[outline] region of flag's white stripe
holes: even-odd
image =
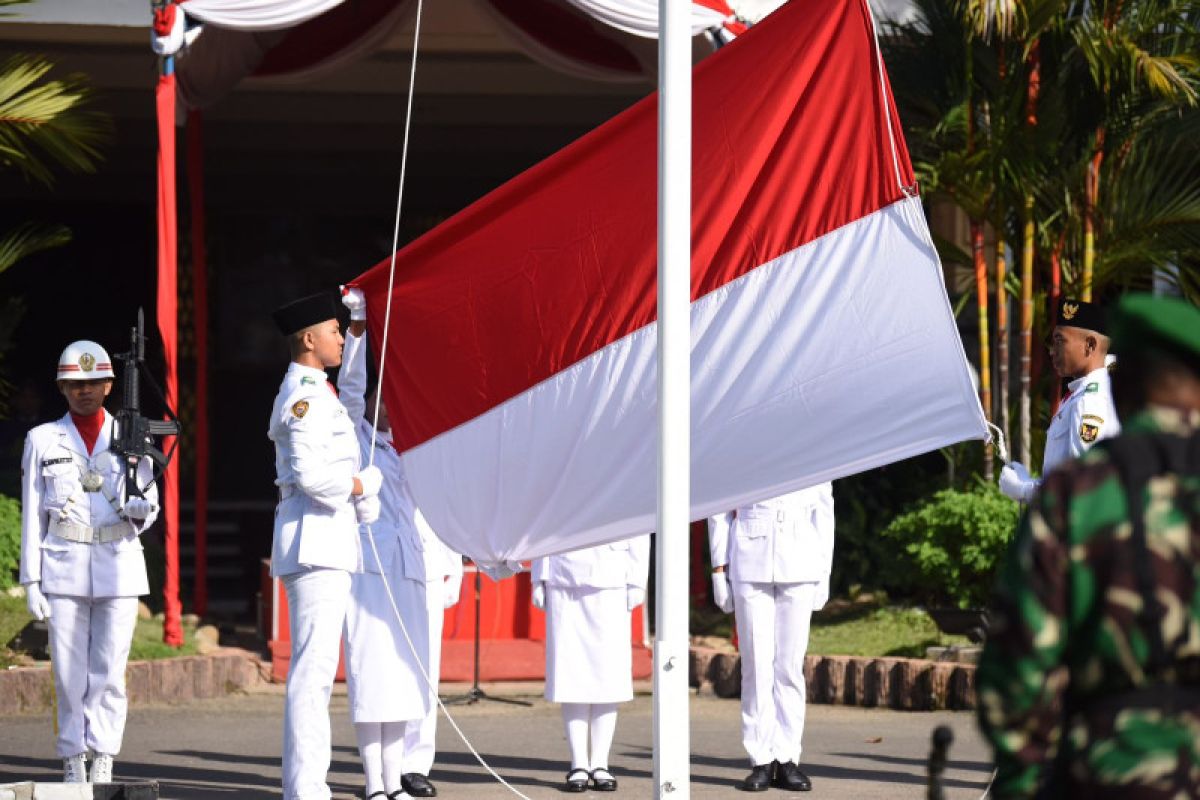
[[[986,428],[917,199],[907,198],[769,262],[692,304],[692,519],[854,473],[966,439],[986,437]],[[530,558],[611,541],[653,529],[655,512],[656,330],[651,324],[492,410],[408,452],[405,457],[417,501],[434,530],[454,549],[485,562]]]

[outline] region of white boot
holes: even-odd
[[[113,758],[111,755],[96,753],[93,759],[91,775],[91,783],[96,784],[105,784],[112,783],[113,765]]]
[[[64,771],[63,783],[87,783],[86,758],[86,753],[80,753],[63,759]]]

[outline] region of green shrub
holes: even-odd
[[[0,494],[0,591],[16,585],[18,578],[21,538],[21,513],[19,501]]]
[[[883,532],[884,538],[902,544],[906,565],[914,596],[934,605],[953,605],[963,608],[984,606],[991,592],[996,571],[1019,520],[1019,504],[1002,495],[994,485],[979,483],[968,491],[947,489],[936,493],[913,510],[894,519]]]

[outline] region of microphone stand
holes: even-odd
[[[474,651],[473,682],[472,686],[465,694],[451,697],[444,701],[444,705],[471,705],[483,700],[498,702],[521,706],[532,706],[531,702],[513,698],[508,698],[488,695],[480,686],[480,614],[482,578],[480,570],[476,566],[474,585],[474,603],[475,607],[474,630]]]

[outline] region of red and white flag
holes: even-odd
[[[692,252],[692,518],[697,518],[985,435],[986,429],[919,201],[901,189],[915,180],[879,60],[865,0],[790,3],[694,69]],[[418,504],[435,531],[453,548],[486,563],[522,559],[598,544],[653,530],[656,504],[656,96],[651,96],[477,202],[398,252],[383,392]],[[366,291],[372,344],[382,342],[389,264],[385,259],[354,282]]]

